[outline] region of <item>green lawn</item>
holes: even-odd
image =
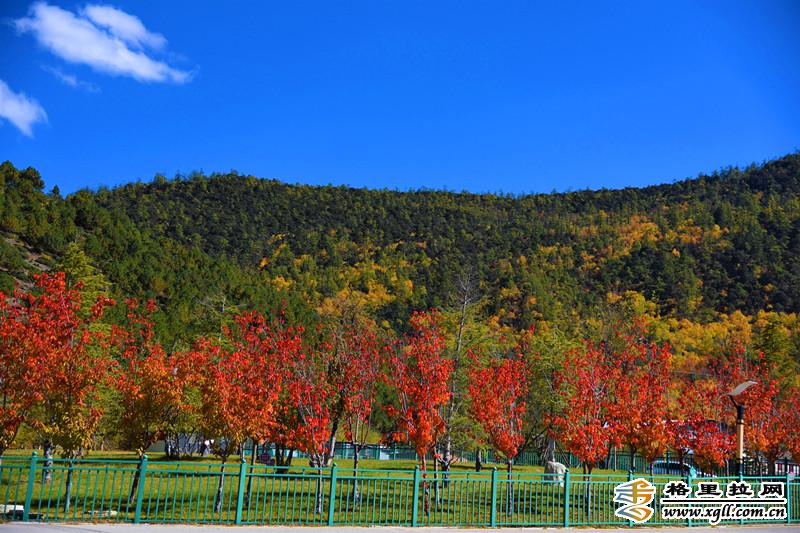
[[[189,469],[211,465],[221,465],[220,460],[216,456],[202,457],[197,455],[181,459],[177,462],[169,458],[164,454],[159,452],[148,454],[148,459],[151,464],[158,463],[169,463],[169,468],[184,469]],[[359,469],[372,470],[413,470],[419,463],[413,460],[391,460],[359,459]],[[136,452],[126,451],[93,451],[85,458],[94,461],[129,461],[133,463],[138,463],[138,456]],[[33,450],[27,449],[12,449],[5,454],[4,461],[28,461]],[[514,465],[514,473],[543,473],[543,466]],[[463,461],[455,463],[451,469],[455,472],[474,472],[474,462]],[[506,466],[502,463],[489,463],[483,462],[483,474],[490,472],[493,467],[504,474]],[[294,457],[290,472],[296,472],[298,468],[308,468],[308,459]],[[352,458],[334,460],[340,469],[351,468],[353,463]],[[628,473],[621,471],[594,469],[593,474],[619,475]],[[240,459],[236,456],[228,459],[228,465],[238,465]],[[433,463],[429,460],[428,465],[429,473],[433,475]],[[580,468],[572,468],[571,473],[580,475]],[[37,451],[40,461],[42,460],[41,451]]]

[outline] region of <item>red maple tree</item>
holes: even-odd
[[[225,328],[223,338],[219,343],[205,338],[198,342],[192,354],[200,393],[200,413],[204,435],[215,437],[213,450],[222,460],[221,472],[224,472],[225,464],[230,455],[243,451],[243,446],[247,439],[266,434],[283,383],[286,361],[290,351],[300,342],[298,336],[280,334],[276,339],[275,328],[270,327],[258,312],[249,312],[236,316],[234,327]],[[221,507],[224,482],[224,476],[220,476],[214,510],[218,513]]]
[[[52,452],[56,447],[60,448],[62,457],[73,459],[80,456],[93,446],[94,440],[103,412],[99,402],[100,387],[107,379],[111,362],[105,346],[105,335],[96,325],[106,307],[113,304],[112,300],[100,295],[89,313],[82,312],[80,283],[73,289],[68,289],[64,273],[57,273],[35,275],[36,291],[28,294],[19,293],[18,297],[26,308],[26,321],[29,327],[30,346],[40,351],[41,373],[38,377],[38,398],[40,407],[29,421],[44,441],[46,461],[43,473],[45,482],[50,482]],[[71,467],[67,471],[65,504],[68,511],[71,501],[73,471]]]
[[[376,326],[370,320],[355,318],[341,325],[333,330],[331,343],[338,354],[337,358],[343,369],[340,374],[342,378],[336,384],[341,399],[343,426],[345,436],[353,451],[353,476],[357,476],[360,456],[369,435],[370,424],[376,401],[386,347],[379,337]],[[358,480],[353,480],[353,502],[361,501]]]
[[[567,353],[562,370],[556,373],[554,383],[556,393],[562,400],[564,407],[562,412],[551,417],[551,435],[562,442],[567,449],[581,460],[584,474],[590,474],[593,469],[605,456],[610,446],[618,442],[617,431],[612,417],[615,407],[614,387],[620,378],[620,367],[614,362],[604,344],[597,345],[586,341],[583,347],[571,350]]]
[[[93,437],[104,410],[97,404],[99,388],[106,381],[112,361],[107,357],[105,342],[106,338],[102,331],[94,327],[106,307],[113,304],[112,300],[100,296],[88,315],[81,313],[81,303],[80,284],[71,290],[67,288],[64,274],[59,272],[54,274],[43,274],[35,276],[38,293],[26,295],[27,304],[31,309],[29,317],[34,325],[31,332],[38,338],[36,342],[46,356],[45,369],[41,376],[43,409],[40,418],[32,422],[44,438],[46,446],[59,446],[65,457],[76,457],[91,447]]]
[[[187,398],[190,382],[190,366],[186,354],[178,352],[169,355],[155,337],[152,315],[157,309],[153,300],[142,303],[135,299],[130,299],[126,301],[127,311],[127,320],[125,324],[112,326],[110,345],[115,350],[116,367],[112,378],[116,395],[116,401],[119,411],[119,427],[127,445],[137,450],[140,455],[159,439],[163,439],[174,426],[180,414],[191,407]],[[134,499],[139,481],[138,469],[134,476],[129,495],[129,504]]]
[[[31,292],[16,290],[12,298],[0,297],[0,340],[2,351],[0,355],[0,388],[3,400],[0,410],[3,416],[0,437],[0,455],[11,442],[21,423],[27,419],[43,435],[47,456],[51,454],[54,446],[60,446],[66,457],[74,457],[90,447],[102,412],[95,402],[99,385],[104,381],[109,361],[98,345],[104,337],[94,326],[105,308],[114,302],[104,297],[99,298],[89,313],[82,313],[80,287],[68,289],[64,273],[34,275],[36,289]],[[29,417],[31,409],[37,403],[43,407],[36,418]]]
[[[725,465],[727,459],[732,456],[734,449],[734,438],[730,429],[732,419],[727,413],[732,410],[728,400],[724,395],[727,390],[716,378],[704,378],[691,383],[685,391],[687,395],[686,410],[684,414],[684,436],[688,441],[695,463],[705,473],[712,473]]]
[[[667,451],[670,438],[667,420],[668,414],[671,352],[668,345],[659,345],[647,339],[645,328],[640,322],[634,321],[629,325],[618,328],[614,344],[616,348],[611,355],[619,369],[619,376],[614,386],[614,399],[610,411],[619,441],[629,447],[632,469],[636,452],[640,453],[649,465]]]
[[[513,462],[526,438],[523,429],[523,418],[527,406],[525,400],[528,390],[527,368],[525,362],[519,354],[515,354],[510,357],[491,360],[483,365],[475,355],[471,356],[472,363],[468,376],[468,393],[470,401],[470,414],[483,430],[491,446],[505,457],[509,474],[512,472]]]
[[[513,496],[512,471],[514,462],[526,438],[523,432],[523,419],[526,409],[525,398],[528,392],[527,366],[520,353],[507,358],[490,360],[487,364],[481,364],[477,356],[470,354],[472,363],[468,373],[468,393],[470,401],[470,413],[483,430],[491,446],[506,458],[508,481],[506,485],[506,507],[508,514],[513,512]]]
[[[800,427],[800,389],[796,385],[789,388],[786,395],[787,408],[789,413],[787,418],[787,422],[791,427],[796,428]],[[795,431],[788,441],[788,450],[795,462],[800,462],[800,432]]]
[[[736,401],[745,406],[745,446],[749,457],[762,458],[767,462],[769,475],[775,475],[775,462],[788,454],[791,442],[795,437],[797,427],[792,425],[792,388],[783,385],[775,376],[775,368],[761,351],[749,358],[740,344],[734,349],[733,356],[719,364],[717,374],[727,392],[743,381],[752,380],[758,384],[745,391]]]
[[[672,397],[668,411],[667,432],[669,447],[678,454],[678,464],[684,464],[688,455],[693,453],[695,436],[693,414],[695,410],[694,404],[697,400],[693,395],[693,383],[685,379],[673,381],[671,385]]]
[[[427,457],[444,428],[444,422],[438,409],[448,401],[450,394],[448,383],[454,364],[444,356],[445,342],[438,315],[434,310],[427,313],[417,312],[412,315],[410,322],[412,329],[402,345],[396,346],[390,358],[390,364],[393,369],[391,376],[386,378],[387,382],[394,386],[398,394],[399,406],[388,406],[388,413],[395,418],[398,428],[395,438],[407,440],[414,448],[420,460],[423,479],[427,476]],[[426,516],[429,512],[429,497],[427,481],[423,481],[424,509]]]
[[[36,299],[24,292],[16,290],[11,297],[0,292],[0,458],[13,442],[21,426],[29,416],[34,405],[43,399],[48,353],[47,338],[40,335],[43,327],[47,329],[51,327],[36,305]]]
[[[690,382],[680,392],[683,396],[680,401],[684,424],[683,437],[689,443],[695,462],[704,473],[710,474],[725,466],[727,461],[735,454],[735,438],[733,431],[735,420],[735,411],[726,394],[744,380],[744,376],[748,374],[744,346],[735,338],[728,353],[717,354],[707,365],[705,369]]]
[[[186,395],[190,379],[190,365],[185,355],[180,353],[168,354],[155,336],[152,315],[156,310],[156,305],[152,300],[142,303],[132,298],[126,301],[127,309],[127,324],[112,326],[111,345],[115,350],[117,363],[113,379],[120,413],[119,424],[126,442],[141,454],[151,445],[165,436],[166,432],[172,428],[180,412],[189,408]]]

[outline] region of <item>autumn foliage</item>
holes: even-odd
[[[0,456],[12,444],[22,424],[27,420],[32,408],[44,398],[44,383],[49,355],[46,342],[39,333],[44,327],[51,328],[51,322],[37,304],[37,300],[17,290],[11,299],[0,293],[0,374],[0,393],[2,397],[0,404]]]
[[[187,391],[192,381],[191,364],[186,354],[179,352],[168,354],[156,339],[152,315],[156,310],[156,304],[151,300],[144,303],[131,299],[126,302],[127,320],[125,324],[112,326],[110,345],[116,354],[116,366],[113,377],[121,430],[127,444],[141,453],[158,440],[163,439],[168,431],[174,429],[174,424],[181,412],[190,408],[187,398]]]
[[[528,391],[528,384],[526,363],[518,353],[506,358],[494,359],[485,364],[481,363],[478,357],[473,356],[468,388],[471,405],[471,415],[483,430],[487,437],[489,444],[506,458],[510,469],[513,461],[521,450],[525,437],[523,429],[526,406],[525,398]]]
[[[465,401],[474,442],[485,443],[506,459],[509,468],[532,440],[532,409],[539,405],[532,384],[544,367],[543,355],[518,347],[493,358],[465,348],[467,366],[461,375],[455,367],[452,335],[438,311],[413,313],[407,334],[393,337],[392,329],[357,314],[336,317],[310,330],[291,324],[281,312],[270,318],[254,311],[238,312],[219,335],[197,339],[189,346],[166,349],[159,340],[154,319],[159,312],[154,301],[129,300],[119,306],[102,295],[87,309],[79,285],[70,288],[63,273],[37,275],[34,289],[0,296],[0,456],[11,446],[23,426],[45,446],[48,456],[57,448],[65,457],[77,458],[96,444],[104,416],[112,416],[122,443],[140,453],[167,434],[179,432],[177,420],[190,416],[203,436],[214,438],[213,450],[225,464],[235,453],[244,456],[248,446],[265,442],[281,450],[300,450],[318,470],[330,465],[336,439],[343,435],[356,449],[354,468],[378,417],[393,440],[408,442],[419,456],[427,495],[427,459],[441,450],[445,425],[441,412],[451,399]],[[551,396],[534,421],[566,450],[580,459],[587,474],[604,462],[613,450],[623,447],[652,463],[670,449],[682,463],[690,454],[701,472],[712,473],[726,466],[734,454],[734,411],[727,393],[738,384],[749,379],[758,383],[735,400],[746,406],[746,451],[749,458],[762,458],[773,474],[779,460],[800,455],[796,429],[800,424],[800,392],[795,381],[785,378],[773,359],[747,347],[746,339],[735,337],[690,372],[677,372],[671,345],[656,340],[647,322],[635,318],[621,323],[601,340],[585,340],[547,355],[547,379],[535,382]],[[459,399],[450,385],[455,377],[464,381],[465,396]],[[532,329],[520,334],[523,347],[539,334]],[[113,323],[104,312],[111,305],[123,318]],[[277,464],[287,468],[292,453]],[[221,499],[223,479],[221,475],[216,504]]]
[[[618,432],[613,420],[616,409],[614,392],[615,384],[620,380],[621,372],[603,344],[586,343],[583,347],[571,350],[566,357],[563,371],[556,373],[555,388],[565,405],[564,411],[553,416],[551,420],[553,436],[563,443],[566,449],[581,459],[586,472],[591,473],[592,469],[605,457],[611,445],[618,443]]]
[[[396,347],[390,361],[393,372],[387,379],[395,387],[398,394],[399,407],[390,406],[389,411],[397,420],[398,430],[398,437],[407,439],[422,460],[423,471],[425,467],[425,458],[431,450],[444,428],[444,423],[438,409],[446,403],[450,396],[448,380],[454,364],[444,356],[445,342],[436,311],[429,313],[415,313],[411,319],[412,332],[407,336],[404,343]]]
[[[92,441],[104,411],[98,401],[100,388],[107,378],[112,362],[107,356],[105,347],[106,335],[95,326],[105,308],[114,302],[100,296],[88,313],[82,312],[80,287],[69,289],[63,272],[51,275],[42,274],[35,277],[37,291],[30,293],[17,292],[14,305],[19,308],[12,312],[16,319],[2,328],[19,328],[18,334],[26,337],[21,347],[29,364],[34,364],[35,379],[29,383],[40,406],[35,415],[28,420],[49,448],[57,445],[65,456],[76,457],[92,447]]]
[[[276,402],[281,391],[286,361],[301,352],[299,348],[301,341],[298,334],[271,326],[259,313],[251,312],[238,316],[234,326],[225,329],[223,340],[203,339],[197,343],[191,355],[200,396],[200,416],[205,434],[223,437],[215,442],[215,452],[224,460],[237,451],[248,438],[259,437],[268,433]]]
[[[616,436],[620,443],[628,446],[632,456],[636,451],[643,456],[648,464],[665,453],[669,445],[669,430],[668,419],[671,352],[668,345],[659,345],[646,339],[646,331],[641,323],[635,322],[629,327],[617,333],[617,346],[610,357],[619,368],[620,378],[615,381],[613,389],[614,402],[611,406],[611,423],[616,431]]]

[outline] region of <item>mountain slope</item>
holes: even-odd
[[[795,154],[743,170],[733,169],[661,186],[513,197],[489,194],[461,194],[437,191],[396,191],[290,185],[236,174],[182,177],[71,195],[43,194],[40,176],[32,169],[20,171],[7,162],[0,169],[3,195],[0,216],[1,229],[30,248],[58,256],[69,242],[76,240],[122,294],[157,297],[165,309],[167,327],[172,330],[207,327],[195,324],[213,300],[242,305],[285,305],[296,313],[313,313],[337,298],[356,298],[383,320],[401,321],[415,308],[450,305],[462,272],[472,272],[487,314],[518,327],[541,321],[570,322],[589,315],[612,295],[635,290],[658,303],[663,313],[703,320],[718,312],[771,310],[790,312],[800,311],[800,155]],[[11,252],[0,254],[6,287],[14,277],[25,277]]]

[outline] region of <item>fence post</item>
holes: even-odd
[[[247,465],[245,457],[240,457],[240,466],[238,482],[238,489],[235,516],[235,524],[239,525],[242,523],[244,502],[244,495],[246,488]]]
[[[633,463],[629,464],[628,475],[628,480],[629,482],[633,480],[634,478],[634,467]],[[591,498],[591,486],[589,485],[588,484],[587,489],[589,492],[589,498]],[[629,527],[633,527],[634,526],[634,522],[633,521],[629,521],[628,523]],[[588,505],[587,507],[587,518],[590,516],[588,511],[589,511]]]
[[[133,523],[140,523],[141,519],[141,513],[143,501],[144,489],[148,458],[146,454],[142,454],[138,467],[138,480],[136,502]]]
[[[33,451],[31,456],[26,495],[23,512],[23,521],[29,521],[33,492],[33,486],[35,478],[35,474],[37,459],[37,452]]]
[[[337,480],[337,467],[336,463],[333,463],[331,469],[330,481],[328,509],[327,526],[333,526],[334,524],[335,501],[336,495],[335,491]]]
[[[414,471],[413,486],[412,523],[412,527],[417,527],[418,525],[419,494],[420,476],[420,472],[419,467],[417,464]]]
[[[743,460],[739,463],[739,472],[738,477],[740,483],[744,480],[744,476],[745,464]],[[740,525],[743,525],[745,522],[744,518],[743,518],[739,520]]]
[[[570,527],[570,486],[571,482],[570,473],[569,469],[567,469],[565,474],[564,481],[564,527]]]
[[[495,528],[497,527],[497,467],[493,467],[491,477],[491,500],[490,523],[490,527]]]
[[[690,470],[686,477],[687,481],[687,485],[691,491],[692,488],[693,478],[693,477],[691,472]],[[690,516],[687,520],[687,524],[690,528],[692,525],[692,521]]]
[[[785,492],[787,516],[787,523],[791,523],[791,502],[790,487],[791,477],[787,468],[785,474]]]

